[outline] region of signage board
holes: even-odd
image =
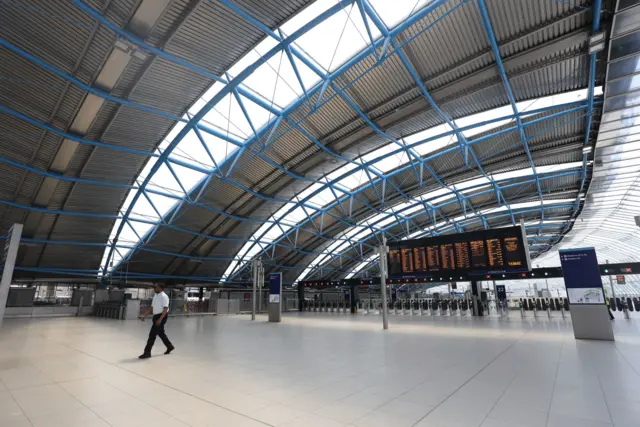
[[[498,300],[506,300],[507,298],[506,289],[505,285],[496,285],[496,296]]]
[[[576,249],[559,250],[559,254],[566,288],[570,304],[605,304],[603,288],[595,250],[594,248],[580,248]]]
[[[274,273],[270,273],[269,278],[269,295],[281,295],[282,273],[280,272],[276,272]]]
[[[281,304],[282,282],[282,272],[273,272],[269,274],[269,281],[268,288],[269,292],[268,299],[268,322],[281,322]]]
[[[473,274],[479,275],[494,272],[527,272],[531,270],[531,265],[525,232],[522,226],[515,226],[439,236],[421,239],[407,240],[389,243],[388,266],[389,277],[423,276]]]
[[[616,277],[616,281],[618,285],[621,285],[626,284],[626,280],[624,275],[617,275]]]

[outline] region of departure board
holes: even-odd
[[[427,256],[428,268],[430,272],[435,272],[440,271],[440,263],[439,250],[438,246],[429,246],[425,249],[427,249]]]
[[[504,260],[502,248],[502,241],[498,238],[491,238],[486,240],[487,246],[487,250],[489,265],[491,267],[500,267],[504,266]]]
[[[401,256],[400,249],[390,249],[388,257],[388,268],[389,270],[388,275],[393,276],[401,275],[402,271]]]
[[[474,240],[470,241],[471,255],[471,263],[473,268],[486,268],[487,266],[486,254],[485,245],[485,240]]]
[[[512,267],[520,267],[523,265],[523,261],[519,254],[520,252],[520,243],[516,237],[509,237],[504,239],[505,249],[505,262],[507,266]]]
[[[414,273],[413,255],[411,247],[406,249],[401,249],[401,253],[402,269],[403,273]]]
[[[456,266],[458,270],[468,270],[471,266],[469,258],[469,251],[467,242],[458,242],[454,244],[455,250]]]
[[[441,268],[444,270],[455,270],[454,245],[452,244],[444,244],[440,246],[441,254]]]
[[[428,268],[427,264],[425,248],[421,247],[413,248],[414,270],[417,272],[428,272]]]
[[[522,272],[531,270],[527,241],[522,226],[475,231],[464,233],[437,236],[429,238],[391,242],[388,258],[389,275],[393,277],[404,276],[410,277],[421,276],[440,276],[448,273],[485,274],[491,272]]]

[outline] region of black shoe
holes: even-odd
[[[138,357],[140,358],[138,359],[146,359],[151,357],[151,354],[144,353]]]
[[[171,346],[173,347],[167,348],[167,349],[164,354],[167,355],[171,353],[175,348],[176,347]]]

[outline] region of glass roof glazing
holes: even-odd
[[[122,220],[117,220],[110,237],[111,244],[117,236],[118,240],[113,258],[107,260],[108,248],[103,258],[103,267],[107,272],[125,262],[137,245],[149,239],[155,233],[156,225],[183,203],[190,203],[189,194],[255,140],[258,132],[275,119],[274,111],[280,112],[302,97],[322,80],[317,72],[331,73],[382,34],[370,20],[364,21],[355,2],[321,22],[290,45],[306,59],[307,64],[297,56],[289,56],[283,49],[255,69],[241,84],[241,88],[252,96],[233,93],[225,96],[203,115],[199,123],[201,131],[191,130],[182,137],[165,162],[152,174],[153,162],[149,161],[135,182],[139,185],[149,176],[148,190],[132,206],[135,190],[130,191],[121,209],[123,214],[131,207],[131,213],[120,234],[115,236]],[[326,175],[321,182],[312,184],[272,215],[249,239],[226,269],[222,280],[228,280],[248,261],[257,256],[291,229],[340,197],[378,178],[367,173],[367,168],[381,177],[410,162],[407,151],[397,149],[413,143],[415,153],[424,156],[459,143],[450,125],[443,124],[404,137],[365,154]],[[371,227],[384,228],[403,216],[411,215],[422,208],[414,203],[428,200],[435,205],[450,202],[456,197],[452,189],[463,193],[490,186],[492,180],[513,179],[532,175],[534,171],[530,168],[487,177],[482,176],[433,191],[371,216],[343,233],[299,276],[299,280],[315,267],[323,264],[331,257],[330,253],[342,251],[354,240],[360,240],[371,234]],[[466,139],[514,122],[511,105],[453,120],[456,128],[468,128],[461,132]],[[390,30],[433,0],[368,0]],[[340,1],[336,0],[317,0],[273,32],[283,37],[291,35]],[[516,103],[516,110],[523,118],[529,111],[585,100],[588,91],[582,90]],[[232,80],[279,44],[275,37],[266,37],[226,72],[225,78]],[[203,112],[205,107],[225,86],[215,82],[182,118],[189,120]],[[154,153],[160,155],[174,141],[185,127],[185,123],[177,123]],[[537,169],[537,174],[560,170],[574,168],[573,163]],[[639,163],[634,156],[621,159],[630,174]],[[628,138],[629,145],[635,142],[631,133],[625,131],[618,136]],[[503,206],[482,213],[501,212]],[[504,119],[487,124],[498,116]],[[631,199],[625,199],[625,203],[636,203]],[[617,198],[602,202],[622,201]]]
[[[389,155],[398,150],[396,144],[389,143],[364,155],[326,175],[325,180],[334,184],[337,189],[342,189],[345,193],[355,189],[370,181],[366,172],[357,166],[372,162],[371,167],[383,175],[406,164],[410,161],[405,152]],[[422,157],[443,148],[457,144],[456,135],[439,136],[453,131],[449,124],[443,124],[404,137],[399,140],[404,144],[413,144],[429,140],[414,147]],[[488,120],[512,115],[512,107],[506,106],[454,120],[458,128],[476,127],[462,132],[467,137],[480,134],[475,130],[481,128],[483,133],[516,121],[512,118],[484,124]],[[260,236],[268,229],[277,230],[273,224],[265,224],[249,240],[259,240],[259,243],[247,242],[237,255],[237,260],[231,263],[224,274],[223,279],[227,279],[236,272],[248,261],[267,248],[275,238],[265,239]],[[585,100],[587,95],[587,90],[578,90],[552,96],[517,103],[518,110],[523,114],[533,110],[552,107]],[[269,219],[275,221],[283,217],[295,203],[306,199],[313,193],[323,188],[323,184],[312,184],[288,204],[283,206]],[[351,242],[339,240],[322,252],[328,253],[315,259],[296,280],[301,280],[315,267],[330,258],[329,253],[340,249],[340,246],[348,246]],[[306,204],[320,208],[337,200],[328,187],[307,200]],[[451,189],[442,188],[423,196],[432,203],[438,204],[457,197]],[[475,179],[456,184],[451,187],[464,192],[467,187],[490,183],[489,179],[480,176]],[[532,175],[531,167],[521,170],[495,175],[493,179],[500,180]],[[550,172],[563,169],[564,165],[556,165],[537,169],[538,173]],[[356,241],[366,236],[346,236]],[[358,227],[370,232],[365,222]],[[307,212],[310,217],[315,211],[307,207]],[[602,87],[597,87],[596,94],[602,94]],[[303,211],[300,219],[306,219],[307,215]],[[575,168],[577,164],[572,164],[568,168]],[[281,232],[275,237],[279,237],[285,232]]]

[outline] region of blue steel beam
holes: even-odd
[[[409,20],[408,22],[417,22],[417,21],[419,18],[414,17],[413,20]]]
[[[101,243],[77,241],[63,241],[47,239],[30,238],[22,237],[20,243],[33,244],[41,244],[63,246],[75,246],[101,248],[109,247],[110,243]],[[141,247],[141,251],[155,254],[164,255],[191,260],[202,261],[236,261],[239,259],[232,257],[215,257],[209,256],[205,257],[195,256]],[[267,261],[263,261],[264,264],[277,268],[292,270],[304,269],[304,266],[293,266],[280,264]],[[120,243],[116,244],[116,248],[132,249],[133,245]],[[352,261],[356,261],[359,259],[348,257],[347,260]],[[0,240],[6,240],[7,236],[0,236]],[[342,270],[332,269],[338,271]]]
[[[123,105],[149,113],[155,115],[182,122],[187,122],[182,118],[154,108],[148,107],[123,99],[113,96],[102,90],[89,86],[72,76],[43,61],[14,45],[0,37],[0,46],[5,48],[24,58],[37,65],[43,69],[63,79],[67,80],[77,86],[82,90],[109,101]]]
[[[168,158],[175,148],[188,132],[196,126],[204,116],[228,94],[235,89],[241,91],[239,85],[261,65],[281,51],[284,46],[290,44],[323,21],[337,13],[350,3],[345,1],[330,8],[302,27],[286,39],[279,43],[266,53],[262,57],[239,73],[237,77],[225,84],[223,88],[190,120],[167,147],[152,167],[149,173],[135,194],[124,215],[125,219],[129,218],[135,205],[145,188],[164,160]],[[107,276],[108,269],[114,250],[113,246],[109,249],[102,275]],[[119,225],[114,238],[116,242],[123,229],[124,220]],[[94,17],[102,23],[109,22],[98,13]],[[78,0],[72,0],[78,7],[84,7],[83,3]],[[253,94],[248,93],[243,95],[255,102]],[[163,51],[153,53],[166,56]],[[117,31],[122,32],[117,26]],[[139,39],[134,41],[139,43]]]
[[[514,222],[515,224],[515,219],[512,214],[511,216],[513,224]],[[534,138],[538,135],[535,135],[531,138]],[[276,241],[280,241],[283,239],[281,238],[278,240]],[[266,252],[268,249],[267,247],[264,251]],[[389,236],[392,238],[395,236]],[[405,169],[405,171],[407,167],[408,168],[407,166]],[[240,265],[239,267],[241,267]]]
[[[294,65],[296,64],[291,64]],[[224,3],[224,2],[223,1],[223,3]],[[236,156],[236,158],[237,158],[237,157]]]
[[[23,167],[27,169],[32,172],[38,173],[42,172],[42,174],[46,176],[50,176],[64,180],[70,181],[74,181],[92,184],[100,185],[100,183],[87,180],[78,179],[69,177],[58,177],[57,174],[52,174],[36,170],[37,169],[31,168],[25,167],[25,166],[15,162],[7,161],[7,165],[8,164],[19,167]],[[164,192],[151,189],[147,189],[146,191],[152,194],[157,194],[166,197],[174,198],[179,200],[180,198],[175,195],[171,193]],[[205,205],[193,203],[196,205],[206,208],[209,208]],[[370,163],[376,162],[382,158],[375,158]],[[69,137],[73,137],[73,135],[65,134],[62,136]],[[283,199],[281,200],[276,200],[285,203],[289,201]],[[259,197],[262,196],[258,193],[254,193],[255,196]],[[247,188],[244,188],[245,191],[251,192],[251,190]],[[40,123],[34,123],[32,124],[39,125],[44,125]],[[221,214],[225,214],[225,212],[216,212]],[[121,186],[126,189],[129,186]],[[482,124],[478,124],[478,126],[485,124],[483,122]],[[265,200],[271,199],[266,197],[265,197]],[[415,144],[419,144],[423,142],[418,142]],[[395,152],[390,154],[390,155],[395,154]],[[96,143],[91,141],[89,142]]]
[[[535,122],[538,122],[538,120],[534,120],[524,125],[531,125]],[[407,168],[409,167],[404,167],[406,168],[401,168],[396,171],[399,172],[409,169]],[[364,189],[368,188],[368,186],[366,186],[362,188]],[[539,135],[535,135],[531,138],[534,138]],[[342,178],[340,177],[335,179],[338,180]],[[329,206],[329,208],[333,207],[333,205],[331,206]],[[279,240],[275,240],[277,241],[281,240],[280,238]],[[515,219],[512,220],[515,222]],[[452,149],[455,150],[455,149],[456,148]],[[481,139],[483,138],[478,138]],[[452,150],[451,148],[450,150]],[[398,151],[400,151],[399,149]]]
[[[504,190],[523,185],[528,185],[535,182],[535,178],[528,180],[522,180],[523,177],[519,177],[497,181],[503,184]],[[551,173],[544,176],[543,180],[553,179],[568,176],[579,175],[580,171],[576,170],[562,173]],[[471,194],[469,197],[477,197],[493,193],[493,188]],[[422,204],[423,200],[414,200],[413,204],[404,207],[403,210],[410,210],[416,206]],[[440,209],[458,202],[455,200],[450,200],[438,205]],[[378,233],[385,233],[389,226],[380,231],[374,231],[366,236],[368,240],[372,234],[376,237]],[[412,219],[428,213],[428,211],[424,211],[405,218]],[[476,188],[486,187],[485,182],[468,188],[467,190],[473,190]],[[443,217],[444,221],[457,227],[459,223]],[[482,222],[486,221],[483,214],[474,211],[474,215],[480,218]],[[386,212],[386,217],[381,218],[380,221],[383,221],[393,214]],[[514,222],[512,210],[509,207],[509,212],[513,223]],[[353,228],[344,231],[342,234],[350,232]],[[441,197],[436,195],[433,199]],[[513,181],[516,183],[508,184]],[[346,251],[341,252],[343,255]],[[354,237],[358,236],[358,232]]]
[[[380,133],[375,126],[367,117],[363,117],[363,115],[358,109],[356,105],[354,108],[354,103],[350,101],[340,89],[336,87],[332,83],[332,86],[336,92],[338,92],[345,101],[350,104],[355,111],[376,131]],[[321,71],[318,70],[317,67],[312,66],[310,67],[320,78],[326,78]],[[250,21],[260,28],[264,28],[264,25],[260,24],[258,21],[251,17]],[[378,194],[378,198],[383,202],[383,197],[377,191],[377,187],[373,186],[374,191]],[[314,141],[315,144],[326,151],[328,150],[316,141]],[[329,85],[325,84],[323,86],[323,91]],[[383,135],[392,141],[395,140],[392,138],[388,138],[388,135]],[[279,36],[272,35],[277,41]],[[370,176],[368,173],[369,180],[373,184]],[[223,1],[220,2],[227,4],[229,2]],[[478,165],[481,171],[483,166]],[[237,12],[242,15],[244,11]],[[351,162],[348,158],[345,160]],[[386,183],[386,180],[383,180],[383,183]],[[520,117],[517,114],[516,112],[516,117]],[[295,63],[291,64],[295,67]],[[330,152],[329,152],[332,155],[337,156]],[[382,31],[386,31],[383,28]],[[314,138],[308,138],[312,140]],[[409,160],[411,157],[409,154]],[[464,203],[463,206],[467,206]],[[339,204],[341,202],[338,200]],[[364,18],[366,19],[366,15]],[[264,32],[268,32],[268,30]],[[437,108],[437,106],[434,107]]]
[[[571,208],[573,204],[559,204],[557,205],[547,205],[540,208],[526,208],[516,209],[515,212],[518,215],[533,213],[538,213],[545,210],[564,208]],[[502,213],[498,215],[487,214],[487,218],[492,221],[501,219],[505,219],[510,223],[510,215],[507,213]],[[465,220],[465,226],[470,226],[482,223],[482,220],[477,217],[471,216]],[[445,223],[439,225],[438,227],[440,231],[445,230],[451,227],[451,224],[445,222]],[[376,249],[373,249],[362,256],[362,260],[368,258]],[[419,238],[433,231],[438,231],[437,229],[435,230],[427,230],[422,234],[415,237],[415,238]],[[306,276],[307,278],[317,272],[316,268]],[[391,228],[397,226],[397,224],[392,224],[386,227]],[[351,273],[358,264],[357,264],[348,272]],[[306,281],[310,279],[302,279]],[[326,263],[324,268],[327,268]]]
[[[520,215],[532,213],[538,213],[541,211],[555,209],[561,209],[572,208],[574,204],[568,204],[564,204],[552,205],[544,205],[539,208],[530,208],[516,209],[514,214]],[[493,221],[501,219],[507,219],[510,223],[509,213],[504,214],[502,213],[498,215],[489,215],[488,219]],[[465,225],[469,226],[479,224],[482,222],[480,219],[472,217],[467,219],[471,220]],[[445,229],[451,226],[446,223],[441,225],[441,229]],[[371,251],[362,257],[365,259],[372,254],[375,249]],[[388,227],[396,226],[393,224]],[[419,238],[422,236],[418,236],[415,238]],[[352,269],[350,272],[354,270]]]
[[[585,147],[589,145],[592,121],[594,102],[594,96],[596,73],[597,52],[590,53],[589,74],[588,101],[587,120],[585,132],[585,138],[584,143]],[[593,5],[593,14],[592,31],[594,35],[600,30],[600,14],[602,7],[602,0],[594,0]],[[586,182],[588,153],[583,153],[583,178],[581,182],[579,195],[583,191]],[[580,202],[580,196],[577,197],[576,203],[576,207],[578,207]],[[577,208],[575,212],[579,212]]]
[[[153,53],[175,62],[175,58],[172,57],[161,51],[155,51],[149,46],[144,45],[144,43],[120,29],[108,21],[98,13],[85,6],[81,2],[74,0],[74,4],[80,7],[84,10],[91,15],[100,22],[108,26],[113,30],[127,38],[135,44],[145,49],[149,50]],[[422,18],[420,15],[425,15],[431,11],[439,2],[434,3],[420,13],[408,20],[407,23],[414,22]],[[198,70],[197,67],[189,67],[190,64],[185,63],[184,61],[178,63],[198,72],[202,73],[202,70]],[[317,17],[315,21],[320,21],[323,19],[323,15],[330,16],[331,15],[326,12]],[[347,63],[341,68],[340,74],[344,72],[347,68]],[[295,38],[296,37],[288,37],[292,40],[286,44],[290,45]],[[349,2],[343,2],[343,7],[351,3]],[[329,10],[335,9],[339,9],[337,5]],[[299,29],[294,35],[301,33]],[[358,58],[354,58],[351,62],[355,62]],[[179,134],[175,141],[181,138]],[[137,197],[132,204],[134,206]],[[263,56],[262,61],[266,58]],[[313,20],[310,24],[313,25]],[[86,11],[85,9],[90,9]],[[306,27],[310,26],[308,24]]]
[[[465,222],[470,218],[478,218],[485,228],[489,214],[473,213],[475,214],[467,216],[464,218],[459,220],[459,222],[446,220],[439,224],[435,223],[433,225],[433,229],[428,229],[422,234],[414,238],[418,238],[427,234],[431,235],[438,234],[438,229],[441,228],[454,227],[459,232],[461,227],[471,225]],[[510,188],[516,185],[526,185],[535,183],[535,178],[520,183],[507,185],[506,188]],[[508,212],[505,215],[514,223],[513,217],[515,211],[516,215],[518,212],[509,208]],[[427,212],[418,212],[412,216],[415,218],[425,215],[429,216]],[[338,256],[348,254],[348,249],[334,254]],[[397,223],[393,223],[385,228],[385,231],[392,227],[396,227]],[[580,171],[578,170],[570,173],[570,174],[579,176]],[[475,196],[480,196],[484,193],[490,193],[490,191],[483,191],[485,192],[476,193]],[[367,240],[375,236],[370,234],[364,236]],[[553,176],[543,178],[543,180],[556,178],[559,176]],[[312,274],[316,269],[322,267],[319,265],[307,274]],[[412,206],[405,208],[410,209],[420,204],[418,202]],[[542,216],[544,216],[544,210],[540,210]],[[322,266],[327,265],[326,261]],[[564,176],[569,176],[566,174],[561,174]]]
[[[39,173],[45,176],[49,176],[63,180],[75,182],[79,182],[98,185],[100,185],[103,183],[88,180],[84,180],[70,177],[58,176],[58,174],[54,174],[42,171],[37,170],[34,168],[27,167],[21,164],[4,159],[0,159],[0,162],[4,162],[13,166],[20,167],[35,173]],[[163,192],[150,189],[146,191],[152,194],[157,194],[162,196],[169,197],[176,199],[180,199],[180,198],[171,193]],[[137,188],[137,187],[121,185],[115,185],[123,188]],[[206,208],[206,206],[199,204],[195,204],[197,205]],[[289,202],[286,200],[282,199],[281,202]],[[260,195],[256,193],[255,195],[259,197]],[[371,161],[376,161],[379,159],[375,159]],[[250,191],[249,189],[245,189],[245,191]]]
[[[78,212],[62,211],[56,211],[19,205],[10,202],[0,201],[0,203],[9,204],[9,205],[23,209],[37,211],[45,213],[53,213],[61,215],[75,215],[93,217],[106,218],[113,219],[113,216],[98,214],[91,214]],[[156,250],[144,248],[142,250],[149,252],[173,256],[192,259],[209,260],[223,260],[223,258],[203,257],[196,257]],[[319,253],[315,252],[298,250],[298,252],[305,254],[312,254],[316,255],[323,254],[322,252]],[[132,248],[132,246],[121,244],[116,244],[117,247],[126,248]],[[521,182],[513,185],[522,185],[528,182]],[[204,236],[210,239],[215,239],[211,236]],[[223,240],[233,240],[230,237]],[[245,241],[242,239],[235,239],[239,241]],[[228,260],[236,260],[233,258],[229,258]],[[505,188],[510,187],[509,185],[505,185]],[[65,244],[62,242],[57,242],[60,244]],[[340,255],[338,256],[341,258],[344,256]],[[351,259],[350,257],[346,257],[346,259]],[[551,176],[550,179],[556,176]],[[137,219],[130,219],[134,221]],[[82,242],[78,243],[82,245]]]
[[[483,23],[489,39],[498,70],[502,80],[510,103],[515,115],[521,142],[524,150],[528,158],[531,167],[535,173],[536,169],[531,154],[524,129],[516,103],[501,57],[497,42],[484,0],[477,0],[482,17]],[[543,201],[543,197],[540,185],[537,182],[537,187],[541,203]]]

